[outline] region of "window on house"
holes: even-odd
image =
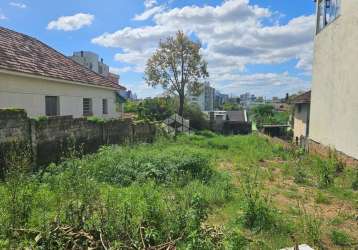
[[[83,101],[83,115],[85,116],[89,116],[93,115],[92,106],[92,99],[88,98],[84,98]]]
[[[327,25],[334,21],[340,14],[341,10],[341,0],[317,0],[319,1],[318,6],[317,27],[318,26],[317,32],[319,32],[324,29]]]
[[[103,99],[102,102],[103,114],[108,114],[108,100],[107,99]]]
[[[45,99],[45,104],[46,116],[56,116],[60,115],[59,101],[59,97],[57,96],[46,96]]]

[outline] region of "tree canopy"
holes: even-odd
[[[189,91],[192,93],[200,93],[204,82],[209,75],[207,69],[207,64],[200,54],[201,44],[198,42],[191,41],[188,36],[181,31],[178,31],[175,37],[168,37],[165,42],[160,42],[159,47],[157,50],[147,62],[145,73],[145,79],[148,85],[154,87],[159,85],[169,92],[178,96],[179,98],[179,115],[183,115],[185,98],[186,92]]]

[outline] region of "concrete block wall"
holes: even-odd
[[[53,162],[59,162],[68,152],[72,147],[80,148],[85,153],[95,153],[102,145],[121,144],[135,142],[152,142],[156,134],[156,129],[155,125],[145,123],[135,124],[131,119],[119,120],[112,120],[104,122],[98,122],[90,121],[85,118],[73,118],[70,116],[56,117],[39,120],[33,120],[29,119],[24,110],[0,110],[0,178],[4,173],[6,157],[10,148],[10,144],[27,145],[31,152],[30,152],[34,167],[38,168]]]
[[[0,110],[0,178],[4,176],[5,172],[5,166],[10,153],[14,150],[18,150],[23,151],[28,150],[28,146],[31,141],[30,126],[29,120],[25,111],[23,110],[12,109],[10,110]]]
[[[133,134],[132,139],[133,137],[133,142],[137,143],[139,142],[143,142],[150,143],[154,141],[156,133],[156,127],[153,125],[149,123],[140,123],[138,124],[133,124]]]
[[[73,119],[70,115],[65,117],[56,117],[41,121],[31,121],[31,130],[33,134],[32,138],[32,142],[35,147],[34,154],[37,164],[41,166],[53,162],[59,162],[67,153],[70,147],[81,145],[84,153],[93,153],[97,151],[100,146],[104,144],[103,137],[103,127],[99,124],[89,121],[85,118],[77,118]]]

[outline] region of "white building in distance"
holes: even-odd
[[[202,91],[199,95],[195,95],[189,94],[188,97],[190,103],[198,105],[201,111],[214,111],[215,95],[215,89],[208,84],[205,84]]]

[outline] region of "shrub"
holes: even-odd
[[[342,160],[341,162],[340,160],[336,162],[335,166],[336,172],[336,174],[340,174],[343,173],[346,167],[346,165]]]
[[[184,184],[193,179],[198,179],[202,181],[208,181],[213,171],[209,162],[209,157],[205,154],[191,149],[187,147],[178,148],[174,147],[170,147],[165,150],[160,148],[152,150],[150,145],[147,146],[138,146],[133,148],[127,147],[114,149],[110,147],[106,147],[102,148],[99,154],[84,159],[84,164],[86,164],[90,170],[92,177],[100,181],[104,181],[110,183],[125,186],[129,185],[134,182],[141,182],[149,180],[154,180],[158,183],[170,183],[174,182]]]
[[[21,145],[17,143],[14,143],[9,146],[7,154],[5,156],[5,165],[7,166],[4,187],[4,196],[0,200],[0,206],[3,210],[4,216],[0,216],[0,223],[3,227],[0,230],[12,239],[16,234],[16,230],[20,229],[27,225],[31,216],[33,205],[33,198],[37,188],[37,184],[29,174],[31,170],[30,164],[29,147],[28,145]]]
[[[87,117],[87,121],[98,124],[103,124],[105,123],[105,119],[99,117],[93,116],[89,116],[91,117]]]
[[[241,181],[241,185],[244,197],[243,196],[244,202],[243,214],[241,220],[246,227],[257,232],[264,230],[268,230],[276,228],[276,210],[272,208],[269,199],[262,194],[261,191],[262,190],[257,180],[257,171],[256,174],[253,176],[249,174],[244,177]]]
[[[300,210],[300,227],[304,236],[308,237],[309,241],[313,244],[317,246],[321,246],[321,241],[322,223],[322,219],[316,214],[308,214],[305,208],[303,206]]]
[[[32,120],[39,122],[49,121],[47,120],[49,119],[48,116],[39,116],[37,117],[36,117]]]
[[[37,188],[36,184],[29,178],[24,175],[20,174],[17,176],[12,176],[8,178],[5,184],[5,196],[3,200],[2,198],[1,205],[3,208],[6,215],[5,221],[1,222],[3,229],[7,230],[7,235],[11,237],[15,235],[16,231],[12,231],[14,230],[21,229],[25,227],[29,221],[32,212],[33,204],[33,198]]]
[[[319,186],[322,188],[327,188],[333,185],[334,183],[334,176],[335,172],[333,163],[331,160],[325,161],[320,160],[318,161],[319,169],[319,175],[320,173],[319,180]]]
[[[306,172],[302,166],[298,166],[295,168],[294,177],[294,182],[298,184],[305,184],[307,181],[307,176]]]
[[[357,169],[355,175],[352,185],[352,189],[356,191],[358,191],[358,171]]]
[[[196,130],[205,130],[209,129],[209,122],[206,116],[200,109],[197,105],[185,105],[184,109],[184,113],[183,116],[190,121],[190,127]]]
[[[217,136],[218,135],[213,132],[208,130],[204,130],[202,131],[198,131],[194,134],[198,135],[203,136],[207,138],[213,138]]]
[[[329,153],[329,160],[334,167],[336,175],[343,173],[346,167],[346,163],[340,159],[339,158],[337,151],[333,150],[332,152],[332,149]]]
[[[335,229],[333,230],[332,231],[330,237],[332,241],[335,245],[342,246],[347,246],[351,245],[352,241],[352,240],[349,235],[345,232],[341,230]]]
[[[187,226],[188,233],[187,231],[188,239],[186,240],[187,244],[186,249],[193,249],[191,250],[200,249],[215,249],[219,248],[218,245],[220,245],[222,240],[219,234],[214,235],[213,230],[216,230],[212,228],[208,228],[202,223],[208,218],[208,204],[206,200],[200,195],[196,193],[193,197],[190,202],[190,208],[187,214],[188,228]]]
[[[250,244],[250,240],[245,237],[242,232],[238,231],[233,231],[227,236],[226,247],[225,249],[231,250],[244,249],[249,249]]]

